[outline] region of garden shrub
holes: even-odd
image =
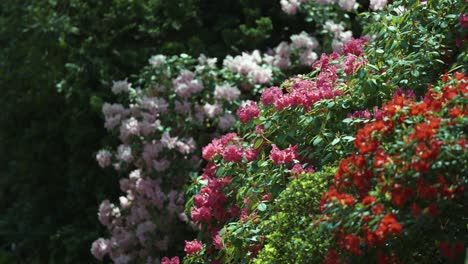
[[[337,168],[324,167],[322,171],[315,173],[303,173],[298,175],[296,179],[289,182],[285,190],[280,194],[270,210],[272,215],[270,221],[261,224],[260,228],[264,229],[266,234],[264,247],[260,252],[254,263],[319,263],[325,254],[328,242],[326,238],[313,235],[316,231],[316,226],[312,223],[311,219],[319,213],[319,204],[322,194],[328,187]]]
[[[0,84],[3,94],[0,100],[2,107],[0,134],[0,215],[0,248],[12,254],[15,262],[88,263],[93,261],[88,249],[92,239],[104,233],[96,219],[96,212],[99,202],[106,198],[118,199],[117,179],[111,171],[101,171],[94,162],[92,153],[101,146],[117,144],[115,139],[108,135],[103,127],[100,111],[103,101],[115,100],[109,91],[112,82],[138,72],[151,54],[162,52],[171,55],[183,52],[193,54],[205,53],[220,57],[243,50],[264,49],[304,30],[313,31],[311,23],[297,23],[303,18],[283,16],[278,3],[272,5],[270,1],[226,1],[222,3],[210,1],[120,1],[83,1],[79,0],[61,1],[36,0],[32,1],[3,0],[0,9],[0,38],[3,45],[0,54]],[[213,31],[211,25],[218,25]]]
[[[239,134],[227,134],[213,141],[202,149],[203,158],[209,162],[202,176],[195,179],[187,194],[193,197],[187,204],[192,219],[200,230],[196,240],[186,242],[186,263],[250,263],[260,254],[264,260],[267,251],[274,254],[274,250],[265,246],[266,228],[275,215],[270,211],[285,202],[278,203],[278,198],[286,187],[291,176],[304,170],[320,172],[325,165],[337,165],[340,160],[354,153],[353,144],[359,140],[355,133],[362,127],[382,119],[385,110],[379,108],[380,104],[395,98],[413,97],[424,93],[424,88],[449,69],[463,68],[465,42],[457,47],[455,31],[462,37],[466,36],[466,31],[459,19],[461,2],[451,2],[436,9],[432,3],[408,3],[402,14],[392,10],[402,4],[398,1],[374,17],[395,22],[395,30],[389,30],[368,39],[357,39],[343,46],[341,55],[335,53],[324,55],[314,65],[312,73],[291,78],[278,87],[271,87],[263,92],[259,103],[252,102],[240,107],[236,113],[243,125],[238,128]],[[405,32],[415,49],[396,47],[386,53],[379,49],[399,38],[397,33],[408,25],[397,17],[414,16],[415,23],[428,31],[435,32],[430,36],[419,36],[412,31]],[[411,70],[405,61],[420,61],[421,65],[419,69],[426,72],[421,78],[411,77],[402,87],[397,75],[388,76],[386,71],[378,68],[382,55],[399,62],[392,64],[391,72],[406,73]],[[333,213],[322,219],[324,227],[317,224],[316,234],[321,239],[328,237],[327,228],[334,230],[341,223],[337,217],[334,222],[328,222],[326,217],[334,217]],[[332,189],[329,195],[341,205],[352,199],[350,194],[341,194]],[[427,53],[434,55],[433,59],[445,56],[449,58],[442,67],[432,65],[426,61]],[[452,253],[461,248],[460,243],[442,243],[444,250]],[[426,47],[424,51],[416,49],[421,38],[438,44]],[[388,27],[381,23],[367,27],[367,32]],[[338,245],[341,250],[360,248],[347,246],[347,240]],[[435,24],[425,22],[423,17],[430,13]],[[373,148],[374,144],[363,144],[362,148]],[[358,226],[358,222],[349,221],[348,225]],[[381,124],[379,130],[392,129]],[[447,24],[442,23],[443,17],[448,15]],[[349,236],[349,244],[357,239]],[[358,179],[369,174],[360,173]],[[403,129],[409,126],[402,122]],[[420,261],[429,261],[424,256]],[[382,254],[381,260],[387,260]],[[441,45],[446,50],[440,51]],[[315,220],[321,215],[317,213]]]
[[[356,150],[351,156],[342,160],[334,177],[334,183],[324,195],[320,205],[323,215],[318,222],[331,232],[332,245],[324,262],[329,263],[359,263],[371,260],[381,263],[443,263],[462,260],[465,251],[466,233],[465,209],[467,178],[467,142],[465,137],[467,125],[466,108],[468,98],[467,79],[463,73],[455,73],[454,77],[445,75],[442,82],[431,87],[421,101],[416,101],[406,94],[397,94],[387,103],[382,106],[382,115],[359,130],[354,143]]]

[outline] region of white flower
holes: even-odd
[[[119,94],[124,92],[128,92],[129,88],[131,88],[131,83],[128,82],[126,78],[125,80],[119,81],[114,81],[111,89],[114,94]]]
[[[156,68],[163,64],[166,60],[166,56],[159,54],[151,57],[148,61],[150,65],[154,68]]]

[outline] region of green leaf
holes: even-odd
[[[267,206],[265,203],[260,203],[257,207],[258,210],[263,212],[264,211],[266,210]]]
[[[323,139],[319,136],[318,135],[314,141],[313,140],[313,145],[316,146],[321,143]]]

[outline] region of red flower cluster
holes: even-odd
[[[445,84],[441,89],[430,88],[421,102],[415,102],[413,93],[400,91],[386,104],[382,106],[381,111],[375,121],[365,125],[358,131],[354,144],[357,152],[341,161],[334,178],[334,184],[323,196],[319,208],[325,215],[322,219],[337,223],[338,227],[335,232],[336,248],[329,251],[324,263],[338,263],[337,255],[341,250],[354,255],[365,254],[364,249],[372,251],[382,247],[388,247],[389,240],[403,235],[403,222],[408,230],[416,223],[414,219],[426,215],[432,218],[440,217],[447,202],[460,203],[459,198],[463,196],[465,175],[458,175],[456,170],[440,169],[433,164],[449,164],[453,160],[458,160],[461,153],[466,151],[466,139],[463,133],[453,132],[452,128],[463,126],[461,117],[465,117],[468,113],[466,102],[468,95],[467,85],[468,78],[458,72],[454,77],[444,76],[443,81],[453,80],[449,84]],[[439,247],[443,255],[451,259],[462,251],[463,245],[455,243],[449,244],[441,242]],[[377,250],[378,263],[399,263],[394,255],[386,255]],[[361,222],[361,230],[357,232],[349,229],[349,222]],[[440,155],[443,151],[453,151],[460,154]],[[356,215],[360,215],[362,219],[355,219]]]

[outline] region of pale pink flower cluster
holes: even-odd
[[[111,164],[111,159],[112,155],[110,151],[106,150],[100,150],[96,155],[96,159],[100,167],[104,168],[110,166]]]
[[[101,203],[98,215],[99,221],[108,228],[111,233],[111,239],[106,239],[100,238],[93,243],[91,249],[92,254],[97,258],[101,260],[107,253],[114,263],[126,263],[130,261],[139,259],[142,256],[148,256],[152,250],[158,250],[162,251],[167,250],[168,246],[170,233],[166,233],[162,230],[157,231],[160,235],[155,234],[157,227],[149,211],[159,210],[162,217],[158,221],[162,226],[167,225],[174,221],[186,221],[186,217],[183,213],[185,203],[182,191],[173,190],[166,194],[161,187],[161,179],[152,179],[145,175],[139,170],[135,170],[130,174],[129,178],[123,178],[120,182],[120,189],[127,194],[119,198],[120,204],[120,208],[106,200]],[[149,263],[154,263],[158,260],[149,258]]]
[[[283,41],[273,50],[268,53],[264,54],[263,59],[268,65],[276,67],[282,70],[288,69],[291,65],[296,64],[292,62],[291,58],[295,55],[297,55],[299,60],[298,63],[302,65],[308,66],[312,65],[313,62],[317,60],[318,56],[315,50],[319,47],[319,43],[314,37],[303,31],[301,33],[292,35],[290,38],[292,43],[290,43]]]
[[[195,73],[187,70],[183,70],[179,76],[171,82],[174,87],[175,93],[181,97],[186,98],[191,96],[196,93],[200,92],[204,88],[201,80],[195,79]]]
[[[382,10],[387,4],[388,0],[370,0],[370,8],[375,11]]]
[[[114,81],[111,89],[114,94],[119,94],[123,93],[128,92],[128,91],[131,87],[131,83],[130,83],[125,79],[126,80],[118,81]]]
[[[257,49],[251,53],[243,52],[241,55],[233,57],[229,55],[223,60],[223,65],[229,69],[233,72],[244,76],[250,79],[253,83],[258,84],[264,84],[270,82],[272,78],[272,69],[266,65],[262,65],[262,58],[260,53]]]
[[[333,35],[332,46],[333,50],[340,53],[342,52],[343,45],[351,40],[353,36],[352,35],[352,31],[348,30],[345,30],[344,26],[342,24],[334,22],[330,20],[325,23],[324,28],[327,31]]]
[[[160,67],[170,62],[185,63],[191,59],[186,55],[180,56],[183,60],[174,57],[169,60],[163,55],[152,56],[149,61],[152,67],[144,68],[157,78],[146,83],[144,88],[133,89],[127,81],[118,85],[128,88],[116,88],[117,93],[130,92],[124,95],[130,103],[125,107],[120,104],[104,104],[102,109],[105,119],[105,127],[117,135],[121,142],[113,151],[101,150],[95,155],[100,167],[111,166],[129,176],[120,180],[120,188],[124,194],[115,205],[106,199],[99,207],[98,219],[110,231],[110,239],[96,239],[91,248],[92,253],[98,260],[107,255],[116,263],[160,263],[161,252],[166,251],[173,242],[171,227],[183,227],[188,220],[184,212],[184,193],[182,189],[190,172],[195,172],[202,161],[196,153],[198,140],[209,138],[207,127],[214,126],[215,133],[228,130],[235,124],[236,119],[233,113],[241,96],[240,87],[270,83],[278,70],[297,65],[297,61],[309,66],[317,60],[317,40],[304,32],[291,36],[291,43],[283,42],[268,54],[261,55],[259,51],[244,53],[239,56],[227,56],[223,62],[224,68],[216,67],[216,60],[202,55],[183,70],[168,71],[169,67]],[[220,139],[216,139],[202,150],[202,156],[207,160],[217,156],[229,162],[238,163],[255,160],[259,152],[240,141],[235,133],[229,133]],[[278,87],[262,95],[262,103],[276,105],[291,106],[311,94],[318,99],[335,97],[336,93],[328,88],[331,84],[317,82],[316,87],[304,82],[294,84],[294,96],[284,94]],[[198,220],[211,219],[211,212],[220,219],[239,213],[234,210],[227,213],[218,206],[220,202],[206,203],[198,202],[203,205],[192,214]],[[248,101],[236,111],[241,122],[245,123],[259,115],[260,110],[254,102]],[[213,239],[218,249],[223,245],[216,231]],[[325,69],[327,80],[333,80],[334,71]],[[165,263],[175,263],[179,260],[166,258]],[[222,184],[212,181],[214,191]],[[209,199],[222,199],[212,192]],[[188,251],[195,252],[198,248],[190,246]],[[238,74],[224,74],[226,69]],[[283,160],[290,161],[287,154]]]
[[[311,0],[281,0],[280,3],[283,11],[289,15],[293,15],[296,14],[300,6],[305,3],[309,3],[314,2]],[[359,5],[358,4],[355,0],[317,0],[316,2],[321,5],[327,5],[338,4],[343,10],[348,11],[356,10],[357,9]]]
[[[148,61],[150,65],[154,68],[156,68],[165,63],[166,61],[166,56],[161,54],[159,54],[151,57]]]
[[[223,99],[229,101],[235,100],[239,98],[240,94],[240,90],[237,87],[229,85],[230,84],[221,84],[223,85],[218,85],[215,87],[214,96],[215,99]]]

